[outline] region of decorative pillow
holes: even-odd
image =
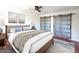
[[[15,32],[21,32],[22,30],[22,28],[15,28]]]
[[[11,28],[10,31],[11,33],[15,33],[15,28]]]
[[[30,29],[30,27],[23,27],[23,31],[31,30]]]
[[[11,28],[10,32],[13,33],[17,32],[21,32],[22,30],[22,28]]]

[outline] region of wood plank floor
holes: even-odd
[[[0,46],[0,53],[15,53],[14,49],[13,49],[9,43],[8,43],[4,46]]]

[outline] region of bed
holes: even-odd
[[[23,27],[27,27],[25,26],[17,26],[19,25],[16,26],[12,25],[14,26],[10,26],[10,25],[6,27],[7,31],[6,29],[7,34],[6,35],[8,36],[8,40],[10,43],[13,49],[18,53],[41,53],[46,52],[50,45],[54,43],[53,38],[53,34],[51,32],[47,32],[40,30],[32,30],[28,29],[30,30],[24,30],[23,32]],[[22,28],[22,31],[13,33],[9,33],[9,32],[11,28],[15,28],[18,27]]]

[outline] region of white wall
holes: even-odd
[[[5,7],[0,7],[0,27],[3,28],[3,32],[5,32],[5,23],[7,19],[7,8]]]
[[[36,11],[26,11],[25,14],[28,22],[29,19],[31,23],[31,25],[36,26],[34,27],[38,30],[40,30],[40,13]]]
[[[53,30],[53,15],[51,18],[51,32],[54,33]]]
[[[76,10],[75,15],[72,16],[72,40],[74,40],[79,41],[79,11],[77,11]]]
[[[25,24],[27,24],[34,25],[37,30],[40,30],[40,13],[34,10],[26,10],[26,9],[28,6],[24,7],[21,8],[20,6],[19,8],[17,7],[9,8],[8,11],[12,11],[18,13],[26,15],[25,16],[26,21],[25,19]],[[24,10],[24,8],[25,8],[25,9]]]
[[[20,6],[22,7],[11,7],[5,8],[1,7],[3,8],[0,7],[0,24],[1,26],[0,27],[3,27],[4,28],[4,33],[5,31],[5,27],[4,27],[7,23],[7,25],[12,25],[14,24],[9,24],[8,21],[8,13],[9,11],[21,14],[25,15],[25,24],[23,24],[24,26],[26,24],[27,26],[27,24],[34,25],[38,31],[39,29],[40,31],[40,13],[36,11],[33,10],[33,11],[24,10],[28,7],[24,7]],[[15,23],[14,25],[16,25]],[[18,23],[17,25],[19,25]],[[21,25],[23,25],[21,24],[19,24]]]
[[[72,40],[79,41],[79,9],[75,9],[73,10],[69,10],[60,12],[48,14],[43,14],[40,16],[51,16],[55,15],[64,14],[74,13],[76,14],[72,15],[72,25],[71,34],[72,32],[71,36],[72,34],[71,38]],[[50,32],[53,32],[53,28],[52,27],[53,27],[53,23],[51,23],[51,28],[52,31]],[[53,17],[51,21],[53,22]]]

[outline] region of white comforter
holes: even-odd
[[[46,32],[42,33],[31,38],[27,41],[24,47],[23,52],[24,53],[30,53],[28,52],[32,53],[36,52],[38,50],[50,40],[53,36],[54,35],[50,32]],[[24,32],[29,32],[27,31],[24,31],[16,33],[11,33],[9,36],[9,41],[16,52],[19,53],[19,52],[14,46],[12,43],[13,40],[16,36],[17,35]],[[35,30],[29,30],[30,32]],[[44,37],[45,35],[46,37]],[[47,35],[48,36],[46,36],[46,35]]]

